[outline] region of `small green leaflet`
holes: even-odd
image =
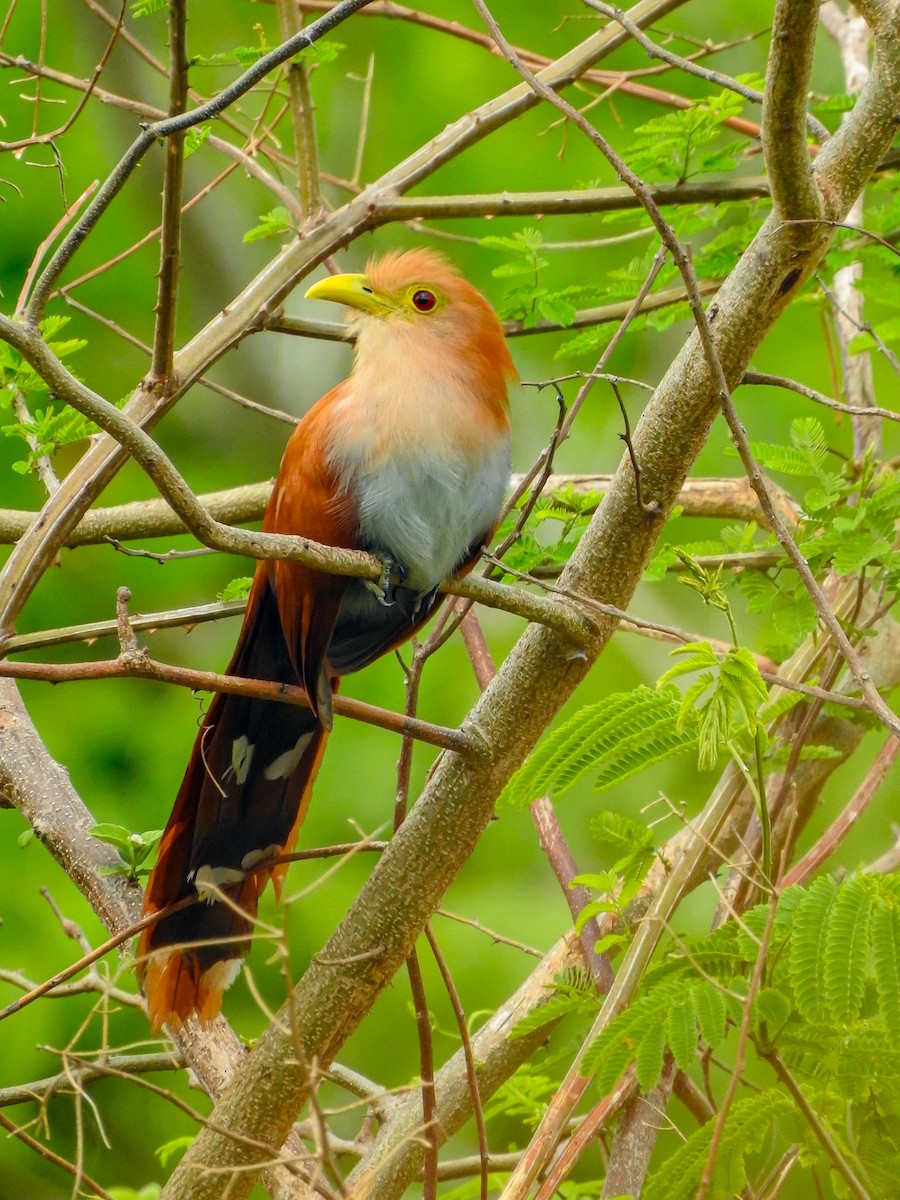
[[[252,577],[235,577],[217,594],[217,599],[221,602],[226,602],[244,599],[249,595],[250,588],[253,582]]]
[[[185,136],[184,147],[184,158],[187,159],[203,146],[208,141],[211,131],[211,125],[199,125],[189,130]]]
[[[280,237],[293,232],[294,227],[288,210],[283,207],[277,207],[260,216],[260,224],[247,232],[243,237],[242,241],[246,244],[273,237]]]
[[[659,687],[681,675],[700,671],[699,678],[685,691],[680,707],[677,726],[682,730],[687,724],[698,733],[699,752],[698,761],[701,770],[711,769],[727,744],[744,731],[754,732],[758,722],[758,708],[768,700],[768,690],[753,656],[746,648],[732,648],[720,659],[708,642],[697,642],[676,648],[672,654],[689,656],[666,672],[659,681]]]
[[[133,881],[150,873],[150,869],[142,865],[157,846],[162,836],[163,830],[152,830],[134,834],[124,827],[108,823],[102,823],[95,826],[89,831],[92,837],[115,848],[120,856],[121,864],[115,867],[100,867],[100,873],[107,875],[120,874]]]
[[[168,7],[168,0],[135,0],[130,7],[131,14],[135,19],[139,19],[160,12]]]

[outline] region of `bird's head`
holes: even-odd
[[[334,275],[313,285],[306,293],[307,298],[333,301],[347,305],[352,311],[350,326],[356,337],[358,363],[385,351],[394,356],[413,355],[418,361],[430,361],[436,370],[471,376],[471,386],[505,407],[507,380],[516,376],[498,317],[484,296],[468,282],[439,254],[426,248],[400,253],[390,253],[369,263],[365,273]]]

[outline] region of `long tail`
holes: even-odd
[[[154,913],[174,902],[198,893],[204,898],[144,929],[138,945],[139,967],[154,1029],[171,1020],[179,1023],[195,1012],[206,1022],[219,1012],[222,993],[232,982],[249,947],[259,896],[273,874],[278,889],[284,869],[264,866],[267,860],[291,850],[304,815],[328,733],[309,710],[299,707],[217,693],[199,731],[180,790],[162,839],[158,861],[148,881],[143,913]],[[243,677],[296,684],[298,680],[285,644],[276,601],[264,570],[257,572],[241,634],[228,673]]]

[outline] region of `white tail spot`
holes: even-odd
[[[264,848],[253,850],[244,855],[241,861],[241,866],[245,871],[249,871],[261,863],[277,855],[281,852],[281,846],[278,844],[272,844]]]
[[[230,987],[239,973],[241,966],[241,959],[227,959],[215,963],[202,973],[202,979],[212,991],[223,991]]]
[[[200,898],[208,903],[214,903],[218,898],[217,892],[225,885],[242,881],[246,877],[242,870],[222,866],[216,867],[209,865],[203,865],[189,876],[195,887]]]
[[[249,741],[245,734],[233,741],[231,766],[225,773],[226,779],[229,774],[233,774],[236,781],[239,786],[245,783],[251,764],[255,748]]]
[[[298,765],[303,754],[313,737],[313,733],[309,732],[300,737],[293,748],[280,755],[264,769],[264,775],[267,780],[289,779]]]

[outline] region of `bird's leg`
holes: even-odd
[[[373,594],[381,605],[389,608],[394,604],[396,588],[402,584],[405,573],[402,567],[388,555],[381,556],[382,570],[378,580],[363,580],[364,587]]]

